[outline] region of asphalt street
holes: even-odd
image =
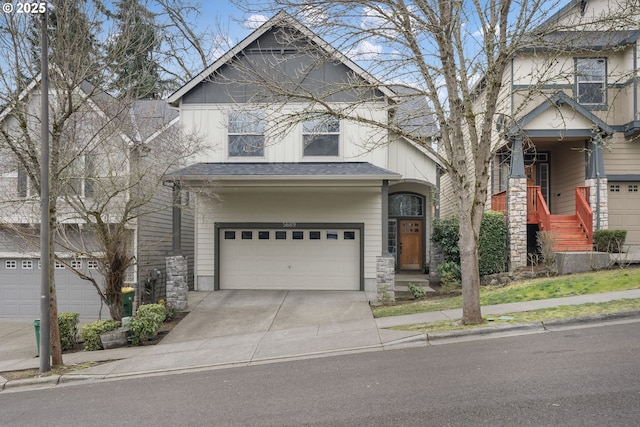
[[[0,426],[137,425],[196,425],[251,426],[255,425],[410,426],[483,426],[545,425],[582,426],[630,426],[640,424],[640,372],[638,361],[640,350],[640,329],[637,322],[568,329],[543,334],[509,337],[424,347],[371,352],[235,368],[98,382],[0,395]]]

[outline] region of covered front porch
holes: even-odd
[[[590,186],[576,186],[575,191],[575,213],[567,215],[551,214],[542,192],[540,186],[527,186],[526,195],[526,224],[536,231],[548,231],[553,233],[553,249],[558,252],[569,251],[588,251],[592,249],[593,239],[593,211],[589,203],[590,197]],[[491,201],[491,210],[501,212],[507,217],[507,190],[492,195]],[[532,241],[531,236],[527,236],[527,240]]]
[[[495,156],[491,185],[491,209],[505,213],[508,225],[510,268],[526,267],[529,253],[537,251],[536,235],[541,231],[551,233],[554,252],[592,251],[594,230],[607,227],[607,183],[602,154],[603,143],[613,133],[613,129],[577,103],[560,92],[532,110],[520,120],[502,131],[505,142]],[[571,110],[573,121],[566,121],[560,124],[555,122],[565,111]]]

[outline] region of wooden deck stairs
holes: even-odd
[[[554,241],[553,252],[578,252],[593,251],[593,213],[588,201],[590,188],[585,186],[575,187],[575,215],[551,215],[541,191],[540,186],[527,186],[527,224],[537,224],[540,231],[551,231]],[[503,212],[506,216],[506,190],[492,196],[491,204],[492,210]]]
[[[552,234],[554,242],[553,247],[554,252],[569,252],[592,251],[592,245],[587,231],[582,226],[576,215],[550,215],[550,231]]]

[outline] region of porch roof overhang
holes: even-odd
[[[541,103],[532,110],[510,126],[506,133],[507,137],[510,138],[523,134],[531,137],[545,137],[556,136],[560,137],[573,136],[583,136],[587,137],[595,135],[592,129],[568,129],[564,128],[554,129],[527,129],[528,124],[548,110],[552,108],[557,108],[565,105],[589,121],[603,133],[607,135],[612,135],[615,131],[613,127],[607,124],[593,113],[563,92],[559,91]]]
[[[634,120],[626,125],[624,128],[624,134],[626,138],[631,138],[636,136],[640,134],[640,120]]]
[[[245,182],[256,181],[273,183],[287,181],[311,181],[319,183],[326,181],[345,181],[349,182],[362,181],[391,181],[401,179],[401,174],[379,167],[367,162],[304,162],[302,163],[198,163],[168,174],[164,177],[168,181],[178,181],[193,185],[210,185],[214,183],[231,182]]]

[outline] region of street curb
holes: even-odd
[[[40,388],[47,385],[53,386],[57,385],[60,381],[60,375],[50,375],[50,376],[35,378],[7,381],[2,389],[2,390],[6,390],[20,388],[26,388],[30,387],[35,388]]]
[[[481,327],[474,329],[464,330],[460,330],[445,332],[430,333],[426,334],[428,342],[459,338],[470,336],[486,336],[495,334],[499,334],[507,332],[530,331],[537,330],[544,330],[544,325],[540,322],[534,322],[530,323],[527,323],[511,325],[497,325],[486,327]]]
[[[545,327],[562,326],[569,326],[575,324],[591,323],[598,322],[636,318],[640,318],[640,310],[635,310],[626,312],[608,313],[598,314],[586,316],[580,316],[561,319],[555,319],[541,322]]]

